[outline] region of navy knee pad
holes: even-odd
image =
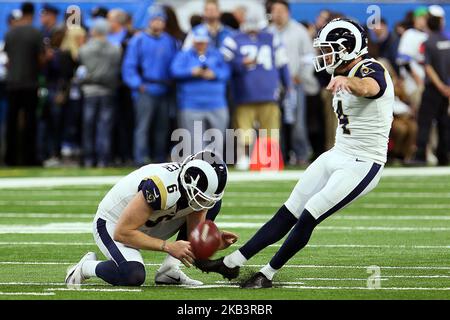
[[[141,286],[145,282],[146,274],[145,267],[142,263],[134,261],[129,261],[119,264],[120,285],[127,286]]]

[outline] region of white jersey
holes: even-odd
[[[171,233],[184,223],[186,216],[194,212],[187,204],[182,197],[179,189],[178,178],[180,167],[180,163],[172,163],[152,164],[141,167],[129,174],[116,183],[110,191],[105,196],[98,206],[97,216],[105,220],[116,224],[125,208],[138,192],[143,193],[147,203],[154,211],[145,225],[139,230],[156,237],[165,238],[166,233]]]
[[[382,64],[374,59],[364,59],[355,65],[349,72],[348,77],[352,77],[356,76],[361,78],[370,77],[376,80],[379,85],[381,90],[377,96],[368,98],[364,97],[359,97],[346,92],[338,91],[333,98],[333,108],[338,118],[339,124],[336,133],[336,140],[334,148],[351,155],[383,164],[386,163],[389,135],[393,118],[393,107],[395,99],[393,84],[389,74]]]

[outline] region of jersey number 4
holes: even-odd
[[[351,133],[347,126],[349,123],[349,121],[348,116],[343,113],[342,102],[343,101],[338,101],[337,107],[337,111],[339,123],[339,125],[342,125],[343,133],[346,134],[350,135]]]

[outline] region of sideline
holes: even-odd
[[[0,178],[0,189],[5,188],[14,188],[47,187],[83,185],[113,185],[123,177],[121,176],[91,176],[87,177],[31,177],[23,178]],[[289,170],[278,172],[229,172],[229,182],[269,181],[297,181],[305,170]],[[425,177],[450,175],[450,167],[425,167],[423,168],[385,168],[382,175],[384,177]]]

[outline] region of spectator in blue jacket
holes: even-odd
[[[176,40],[165,32],[166,14],[161,7],[155,5],[149,9],[149,20],[148,29],[144,32],[136,34],[129,42],[122,66],[122,72],[125,83],[133,90],[135,115],[134,146],[133,151],[135,164],[140,166],[149,162],[150,151],[148,138],[150,130],[155,139],[152,154],[154,162],[163,162],[167,160],[167,146],[169,126],[168,92],[171,84],[170,65],[176,53]],[[152,128],[152,121],[155,126]]]
[[[234,121],[238,135],[238,144],[240,151],[245,150],[245,155],[239,151],[236,168],[242,170],[247,170],[250,164],[249,155],[254,136],[254,125],[255,121],[259,123],[259,129],[266,129],[268,138],[278,138],[271,135],[272,130],[279,130],[281,113],[278,104],[280,83],[284,86],[288,93],[291,83],[288,67],[288,59],[284,48],[279,37],[263,30],[266,22],[254,13],[250,13],[241,27],[242,31],[226,39],[221,50],[226,60],[230,62],[233,75],[231,83],[234,101],[237,107],[234,116]]]
[[[208,129],[216,129],[220,131],[220,137],[225,137],[225,130],[227,127],[229,119],[226,97],[226,85],[230,75],[229,67],[219,50],[209,45],[210,41],[207,28],[196,28],[192,35],[193,43],[193,47],[187,50],[179,52],[175,58],[171,66],[171,72],[173,76],[177,81],[177,94],[179,110],[179,126],[186,129],[191,133],[191,149],[190,153],[198,152],[205,148],[203,144],[203,132]],[[214,149],[214,152],[223,158],[223,140],[219,138],[219,135],[214,135],[214,141],[212,145],[208,146],[208,149]],[[201,130],[194,130],[194,125],[201,126]],[[193,135],[197,133],[201,135]]]

